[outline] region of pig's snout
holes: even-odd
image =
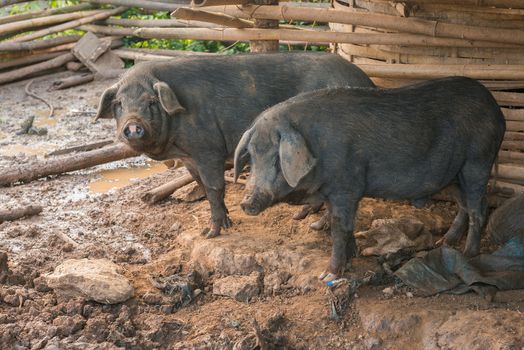
[[[242,209],[246,214],[254,216],[259,214],[265,209],[269,206],[270,199],[265,196],[261,196],[260,194],[248,194],[244,196],[244,197],[240,205]]]
[[[144,136],[145,132],[143,126],[137,123],[133,122],[131,122],[126,125],[122,131],[124,136],[127,140],[136,140],[140,139]]]

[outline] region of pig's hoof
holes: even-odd
[[[201,233],[206,239],[208,239],[216,237],[220,235],[220,228],[211,228],[207,227],[203,229]]]
[[[295,220],[302,220],[310,213],[311,209],[312,208],[308,205],[304,205],[300,211],[294,214],[292,218]]]
[[[322,273],[321,274],[319,277],[320,280],[326,283],[329,282],[336,280],[338,277],[337,275],[327,270]]]
[[[468,258],[473,257],[474,257],[480,254],[480,249],[479,247],[475,247],[467,246],[467,244],[463,252],[463,255]]]
[[[329,221],[324,215],[322,218],[310,224],[310,228],[314,230],[319,231],[326,229],[326,230],[329,229]]]
[[[233,224],[231,219],[226,215],[224,219],[223,220],[222,225],[224,228],[228,228],[232,227]]]

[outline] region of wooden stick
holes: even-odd
[[[524,166],[513,165],[507,164],[498,164],[498,172],[497,176],[502,177],[500,178],[512,179],[522,181],[524,181]]]
[[[506,121],[506,130],[509,131],[524,131],[524,122],[520,121]]]
[[[131,28],[117,28],[99,25],[89,24],[91,25],[82,25],[78,27],[78,29],[91,32],[95,34],[99,34],[115,36],[134,36],[135,29]]]
[[[98,149],[111,144],[115,141],[111,139],[106,139],[108,140],[97,141],[97,142],[85,145],[76,146],[59,150],[54,151],[49,153],[45,155],[46,158],[52,156],[62,155],[70,153],[81,152],[92,151],[90,150]]]
[[[105,20],[105,24],[111,25],[115,25],[125,27],[155,27],[159,28],[166,27],[199,27],[199,25],[190,25],[185,21],[181,21],[176,19],[150,20],[127,19],[115,18],[109,18]]]
[[[112,50],[116,55],[123,59],[128,59],[132,60],[145,61],[168,60],[174,57],[203,56],[216,55],[212,53],[193,52],[189,51],[169,50],[159,50],[135,49],[127,48],[123,49]],[[154,54],[157,50],[159,54]],[[171,51],[171,53],[167,52],[164,51]]]
[[[0,176],[0,186],[4,186],[20,182],[27,182],[51,175],[56,175],[86,168],[114,161],[137,156],[140,154],[122,143],[118,143],[103,148],[59,158],[51,160],[39,161],[27,164],[23,164],[18,167],[3,172]]]
[[[19,3],[27,1],[28,0],[0,0],[0,8],[3,7]]]
[[[520,152],[516,152],[506,151],[501,150],[500,152],[499,150],[499,160],[502,161],[507,161],[520,164],[524,163],[524,153]]]
[[[158,202],[170,196],[174,192],[178,189],[193,182],[194,180],[190,174],[186,174],[165,184],[151,190],[150,190],[143,195],[141,199],[145,202],[149,204],[153,204]]]
[[[14,67],[23,66],[44,61],[47,61],[54,58],[64,54],[64,52],[53,52],[51,53],[47,53],[41,54],[31,55],[16,59],[3,62],[0,62],[0,70]]]
[[[30,51],[58,46],[59,45],[71,43],[78,41],[82,37],[78,35],[69,35],[67,36],[63,36],[50,39],[42,40],[38,40],[23,42],[0,42],[0,51]]]
[[[0,73],[0,84],[3,84],[17,80],[25,78],[33,74],[50,69],[59,67],[66,64],[66,63],[75,59],[74,55],[70,53],[66,53],[50,60],[21,68],[4,73]]]
[[[74,72],[78,71],[84,67],[85,67],[81,62],[75,61],[71,61],[66,64],[66,68],[71,71],[75,71]]]
[[[146,0],[82,0],[84,1],[88,1],[91,3],[101,4],[103,5],[108,4],[122,6],[133,7],[137,7],[150,10],[165,11],[173,11],[180,7],[184,7],[188,5],[181,4],[165,3]]]
[[[207,12],[203,11],[190,9],[186,8],[180,8],[175,10],[171,15],[177,18],[187,20],[194,20],[204,22],[208,22],[227,27],[238,28],[251,28],[255,25],[252,22],[223,14]],[[210,0],[204,0],[204,2]]]
[[[261,40],[269,40],[315,42],[348,43],[361,44],[382,44],[397,45],[404,44],[408,45],[425,46],[471,47],[476,44],[483,45],[479,42],[448,38],[434,38],[422,35],[404,34],[375,34],[340,32],[321,32],[312,30],[268,29],[256,29],[252,28],[242,29],[218,29],[196,28],[142,28],[134,31],[134,35],[139,37],[146,38],[184,39],[205,40],[238,41]],[[493,43],[485,44],[495,47],[501,44]]]
[[[70,13],[56,15],[39,18],[24,20],[17,22],[9,23],[0,25],[0,35],[3,35],[9,33],[29,30],[35,28],[43,26],[66,22],[72,20],[86,17],[95,14],[102,12],[99,10],[93,10],[91,11],[81,11]]]
[[[524,149],[524,142],[522,141],[507,141],[505,140],[502,142],[501,149],[508,150],[514,150],[523,151]]]
[[[524,141],[524,134],[523,132],[507,131],[506,132],[504,136],[504,140],[509,141],[515,141],[515,140],[519,141]],[[519,130],[522,131],[522,129]],[[523,122],[522,124],[524,124]],[[506,130],[508,130],[507,128]]]
[[[244,5],[248,3],[250,1],[246,0],[192,0],[192,6],[197,7],[213,6],[234,5]]]
[[[106,19],[106,18],[123,12],[128,8],[124,7],[119,7],[117,8],[100,12],[95,14],[68,22],[55,26],[44,29],[12,39],[10,42],[18,42],[31,40],[45,36],[51,34],[60,32],[65,30],[70,29],[86,24],[100,20]]]
[[[0,18],[0,25],[8,23],[18,22],[24,20],[28,19],[41,17],[74,12],[88,10],[92,8],[92,4],[87,3],[63,7],[52,9],[48,9],[37,11],[26,12],[14,15],[5,16]]]
[[[13,221],[24,217],[33,216],[39,214],[44,209],[40,206],[26,206],[28,207],[18,208],[14,209],[0,210],[0,223],[6,221]]]
[[[242,17],[267,19],[282,20],[286,21],[297,20],[348,24],[378,28],[408,33],[420,34],[432,37],[453,38],[516,44],[524,45],[524,31],[513,30],[498,28],[488,28],[446,23],[442,22],[378,14],[343,11],[345,10],[313,8],[303,8],[284,5],[280,6],[257,6],[250,5],[242,7],[222,6],[223,13],[236,17]]]

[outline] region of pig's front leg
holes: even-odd
[[[197,166],[200,178],[205,190],[207,198],[210,204],[211,214],[211,220],[210,227],[204,229],[203,232],[206,238],[212,238],[219,235],[222,227],[227,228],[231,227],[232,223],[228,215],[228,211],[225,205],[224,199],[225,193],[224,168],[224,160],[215,160],[199,161]]]
[[[322,273],[319,278],[325,282],[331,281],[341,276],[345,269],[348,262],[356,253],[356,244],[353,232],[356,213],[360,199],[353,196],[343,195],[336,195],[329,199],[328,209],[331,213],[331,223],[332,251],[328,269]]]

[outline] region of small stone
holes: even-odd
[[[409,298],[413,298],[413,296],[414,296],[412,292],[406,292],[406,296]]]
[[[392,287],[388,287],[382,290],[383,294],[385,294],[387,296],[392,296],[394,293],[394,289]]]
[[[232,320],[230,323],[231,327],[236,329],[240,327],[241,323],[239,320]]]
[[[195,289],[193,292],[193,298],[196,298],[198,296],[202,293],[202,290],[200,289]]]
[[[256,296],[260,293],[259,282],[259,277],[257,272],[253,272],[248,276],[228,276],[214,282],[213,287],[213,294],[231,297],[239,301],[246,302]]]
[[[45,276],[48,286],[54,289],[57,294],[66,298],[81,297],[87,300],[91,300],[105,304],[113,304],[123,302],[127,300],[133,296],[134,291],[133,287],[127,278],[120,274],[121,267],[106,259],[70,259],[65,261],[60,265],[55,268],[54,272]]]

